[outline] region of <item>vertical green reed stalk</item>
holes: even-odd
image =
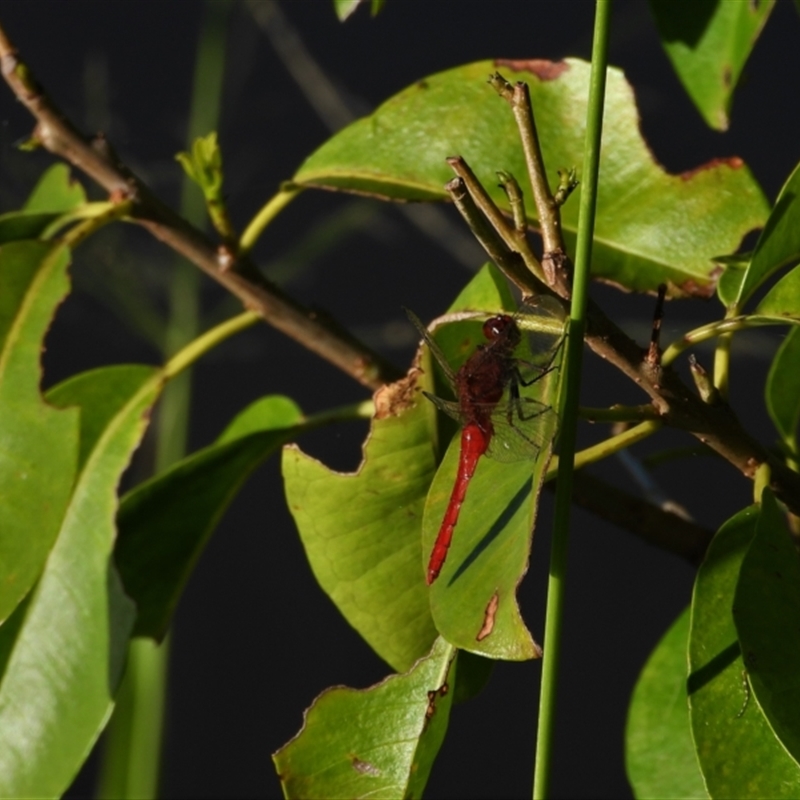
[[[130,643],[126,673],[119,691],[114,715],[109,726],[97,794],[101,798],[156,798],[158,791],[166,696],[169,643],[166,639],[160,646],[149,639],[133,639]],[[230,0],[206,0],[195,65],[186,143],[189,151],[196,138],[216,129],[219,124]],[[156,421],[156,474],[185,455],[191,406],[191,370],[186,370],[169,383],[161,400]],[[169,291],[169,314],[163,353],[165,360],[200,333],[199,272],[184,260],[176,262]],[[198,227],[206,226],[205,202],[198,187],[184,174],[180,206],[181,215]]]
[[[558,671],[565,590],[566,569],[578,403],[589,276],[598,183],[599,162],[607,62],[607,48],[611,0],[596,0],[591,76],[583,164],[582,185],[572,298],[567,345],[565,378],[560,407],[561,427],[555,513],[548,591],[533,790],[534,800],[544,800],[549,792],[551,773]]]

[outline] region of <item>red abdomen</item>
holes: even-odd
[[[465,499],[469,483],[474,474],[479,459],[487,450],[491,437],[491,427],[484,428],[473,422],[464,426],[461,435],[461,445],[458,470],[455,483],[451,495],[429,562],[427,573],[427,582],[429,586],[438,577],[447,555],[452,539],[454,529],[457,523],[461,507]]]

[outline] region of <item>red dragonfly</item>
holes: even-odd
[[[531,397],[521,396],[520,387],[530,387],[554,370],[554,363],[564,337],[564,310],[556,300],[542,296],[526,306],[516,315],[498,314],[484,321],[482,332],[488,342],[480,345],[455,373],[452,369],[442,351],[419,319],[409,310],[409,316],[440,365],[453,389],[457,401],[449,401],[423,392],[438,408],[462,423],[460,458],[455,482],[429,561],[426,578],[429,586],[435,581],[444,565],[467,490],[480,458],[485,454],[503,462],[536,457],[546,444],[544,430],[554,427],[543,422],[554,413],[550,406]],[[527,336],[523,334],[529,320],[539,320],[529,326],[540,331]]]

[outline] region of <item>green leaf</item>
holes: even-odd
[[[527,569],[538,500],[557,427],[557,416],[553,408],[557,401],[563,343],[562,338],[551,364],[551,371],[523,393],[550,409],[537,418],[536,435],[541,447],[535,459],[505,463],[489,458],[480,459],[463,503],[444,567],[430,589],[431,610],[437,629],[449,641],[457,647],[492,658],[519,660],[537,657],[542,654],[522,620],[516,600],[516,589]],[[459,435],[452,440],[430,489],[423,519],[423,553],[426,568],[453,490],[461,445]],[[474,351],[476,341],[480,341],[480,323],[460,323],[444,327],[450,336],[470,345],[461,349],[465,355]],[[455,367],[460,358],[452,358],[453,349],[442,347]]]
[[[180,152],[175,157],[183,168],[186,175],[202,189],[204,196],[210,199],[219,199],[222,189],[223,176],[222,169],[222,158],[217,139],[217,133],[213,131],[204,137],[195,138],[191,152]]]
[[[708,125],[721,132],[728,128],[733,93],[745,63],[774,5],[774,0],[763,0],[759,2],[722,2],[718,0],[651,0],[651,5],[663,46],[684,87]]]
[[[798,198],[800,191],[800,165],[798,165],[781,190],[771,213],[757,243],[753,256],[742,283],[737,300],[737,305],[741,308],[763,282],[783,266],[800,258],[800,202]],[[794,314],[800,313],[800,304],[794,307]]]
[[[750,683],[758,703],[773,731],[796,761],[800,758],[800,639],[797,632],[800,615],[800,560],[786,526],[785,518],[770,490],[765,488],[762,497],[762,506],[754,538],[743,560],[734,600],[733,615]]]
[[[436,468],[437,414],[433,405],[418,395],[418,388],[432,389],[432,368],[428,361],[421,377],[413,370],[408,377],[376,394],[377,411],[364,450],[364,459],[358,471],[351,475],[336,473],[292,446],[283,451],[283,471],[287,501],[317,580],[348,621],[381,657],[399,671],[406,669],[429,650],[436,636],[423,572],[421,536],[423,507]],[[500,307],[501,296],[508,293],[507,284],[495,267],[481,269],[461,294],[451,310],[475,309]]]
[[[716,256],[712,260],[724,269],[720,275],[717,284],[717,295],[721,303],[727,308],[735,305],[746,271],[752,257],[752,252],[722,256]]]
[[[123,590],[111,556],[115,536],[116,486],[146,427],[148,414],[161,388],[161,371],[149,367],[124,366],[95,370],[78,376],[53,389],[48,398],[56,404],[77,404],[81,411],[81,469],[62,519],[58,537],[19,624],[8,630],[0,627],[1,651],[9,654],[0,686],[0,797],[59,797],[69,786],[111,713],[114,694],[120,679],[135,609]]]
[[[364,5],[369,1],[371,16],[375,17],[385,5],[385,0],[333,0],[334,9],[338,18],[342,23],[346,20],[357,10],[359,6]]]
[[[758,305],[755,312],[759,315],[770,315],[800,318],[800,266],[793,269],[781,278],[767,293]]]
[[[686,686],[690,612],[688,606],[672,625],[653,650],[638,679],[629,708],[625,736],[625,755],[627,775],[637,798],[708,798],[699,767],[692,737]]]
[[[118,518],[119,535],[115,549],[115,560],[127,593],[136,602],[137,614],[134,635],[161,639],[167,631],[172,615],[192,570],[223,513],[253,470],[280,446],[302,429],[304,418],[296,404],[286,397],[270,396],[257,400],[237,416],[214,444],[187,457],[160,474],[138,486],[122,498]]]
[[[15,242],[0,246],[0,422],[0,621],[5,620],[36,582],[59,531],[75,478],[79,419],[76,410],[58,411],[43,401],[39,389],[41,375],[40,358],[44,337],[57,307],[69,290],[67,274],[69,254],[66,248],[35,242]]]
[[[333,0],[334,10],[340,22],[344,22],[347,19],[354,13],[362,2],[362,0]]]
[[[38,212],[61,214],[75,209],[87,202],[87,198],[82,185],[71,177],[70,169],[64,164],[59,163],[52,166],[44,173],[25,203],[22,210],[29,213]]]
[[[379,415],[374,419],[359,470],[353,474],[338,474],[293,446],[284,448],[282,466],[287,500],[317,581],[345,617],[375,651],[398,671],[406,669],[429,650],[437,634],[431,620],[421,561],[420,527],[424,501],[435,467],[432,439],[432,411],[419,401],[409,406],[414,396],[413,377],[384,388],[375,396]]]
[[[45,172],[20,211],[10,212],[0,215],[0,243],[26,239],[41,238],[54,221],[66,213],[78,209],[86,203],[85,193],[79,182],[71,180],[69,168],[63,164],[56,164]]]
[[[733,599],[744,555],[755,534],[759,516],[758,505],[742,511],[725,523],[712,541],[695,583],[689,651],[691,672],[688,683],[693,735],[700,765],[709,794],[714,798],[795,798],[800,795],[800,770],[774,735],[758,704],[751,699],[732,613]]]
[[[306,713],[302,731],[274,755],[273,759],[287,798],[420,798],[446,732],[455,681],[455,650],[439,637],[428,656],[422,659],[405,675],[392,676],[370,689],[332,688],[320,695]]]
[[[541,653],[522,620],[516,600],[516,589],[527,568],[537,500],[544,471],[550,456],[550,448],[543,448],[541,456],[534,462],[499,463],[489,459],[482,459],[472,478],[442,573],[431,587],[431,609],[437,629],[456,646],[492,658],[521,660],[539,657]],[[426,566],[453,487],[460,445],[457,437],[452,442],[431,487],[423,521],[423,547]],[[551,425],[555,426],[555,414],[551,414]]]
[[[373,114],[340,131],[306,160],[293,179],[298,184],[369,194],[392,200],[447,200],[443,185],[453,176],[444,158],[462,154],[500,208],[508,209],[507,197],[497,185],[496,170],[509,170],[520,183],[527,199],[532,197],[512,112],[486,83],[487,76],[499,67],[512,80],[523,78],[529,83],[545,163],[552,182],[560,169],[576,166],[581,170],[590,65],[574,58],[563,61],[478,62],[424,78],[384,103]],[[769,207],[746,166],[738,159],[715,161],[678,177],[663,172],[641,137],[633,93],[620,70],[608,71],[601,165],[602,176],[593,251],[593,275],[637,291],[655,291],[660,283],[668,283],[670,296],[712,294],[718,267],[710,260],[717,254],[735,252],[746,233],[763,225]],[[569,248],[574,245],[580,199],[572,197],[562,209],[563,225]],[[533,203],[528,200],[527,213],[533,222]]]
[[[800,329],[792,326],[772,361],[765,388],[765,398],[768,412],[783,440],[788,443],[794,442],[800,420],[800,370],[796,369],[800,361]]]
[[[60,217],[61,213],[29,212],[10,212],[0,215],[0,244],[15,241],[40,238],[51,224]]]

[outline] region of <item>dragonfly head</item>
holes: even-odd
[[[507,341],[510,345],[514,346],[521,340],[521,335],[518,326],[511,316],[507,315],[497,315],[488,319],[483,325],[483,335],[490,341],[503,340]]]

